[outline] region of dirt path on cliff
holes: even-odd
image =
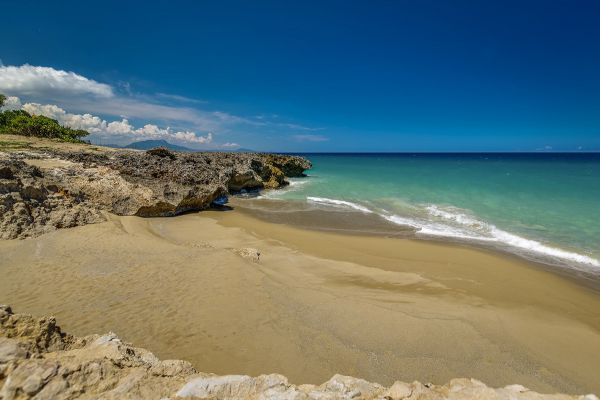
[[[258,221],[239,212],[206,212],[174,218],[146,219],[112,216],[109,222],[53,232],[34,239],[0,242],[0,302],[11,304],[17,312],[56,315],[64,329],[77,335],[113,331],[124,339],[152,351],[161,358],[189,359],[199,371],[243,374],[282,373],[295,382],[323,382],[337,372],[387,384],[395,380],[445,382],[457,376],[474,377],[494,386],[519,383],[542,392],[600,393],[597,373],[600,369],[600,296],[558,276],[514,260],[472,249],[397,239],[371,238],[305,231]],[[253,249],[261,251],[259,262]]]

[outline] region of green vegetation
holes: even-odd
[[[29,148],[29,144],[28,142],[16,141],[6,141],[0,140],[0,151],[6,151]]]
[[[55,120],[44,116],[36,115],[32,115],[23,110],[9,110],[0,112],[0,134],[8,134],[38,137],[56,139],[69,142],[82,142],[81,138],[89,134],[86,130],[77,130],[62,126]],[[2,107],[6,99],[6,95],[0,94],[0,107]]]

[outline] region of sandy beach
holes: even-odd
[[[495,387],[517,382],[539,392],[600,392],[600,297],[597,292],[526,262],[482,250],[415,240],[318,232],[258,220],[241,209],[227,212],[210,211],[171,218],[145,219],[110,215],[107,222],[52,232],[33,239],[0,241],[0,302],[10,303],[17,312],[55,315],[66,330],[78,335],[112,330],[125,340],[152,351],[162,359],[188,359],[200,372],[256,374],[275,372],[284,374],[293,382],[321,383],[337,372],[387,384],[397,380],[443,383],[457,376],[477,378]],[[248,248],[261,252],[257,259]]]

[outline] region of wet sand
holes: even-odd
[[[0,242],[0,302],[11,304],[17,312],[55,315],[64,329],[78,335],[114,331],[124,339],[154,352],[161,358],[189,359],[202,372],[247,374],[278,372],[299,383],[321,383],[337,372],[387,384],[397,379],[443,383],[455,377],[474,377],[494,386],[518,383],[542,392],[600,393],[600,294],[527,262],[471,248],[397,238],[351,235],[311,231],[261,221],[238,210],[231,212],[206,212],[173,218],[149,219],[113,216],[109,222],[54,232],[31,240]],[[260,262],[238,256],[236,249],[250,247],[261,250]]]

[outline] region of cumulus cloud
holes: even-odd
[[[48,67],[26,65],[20,66],[0,66],[0,93],[10,94],[38,102],[58,103],[62,107],[85,114],[91,111],[100,115],[124,116],[135,119],[159,119],[165,122],[190,125],[195,129],[216,131],[234,125],[253,125],[254,121],[219,111],[207,111],[187,106],[194,103],[192,99],[174,95],[159,94],[155,96],[143,95],[133,95],[127,83],[121,83],[118,87],[127,89],[125,94],[117,92],[109,85],[97,82],[72,72],[63,71]],[[161,101],[175,101],[178,105],[161,104]]]
[[[65,126],[75,129],[82,129],[92,133],[99,133],[106,130],[107,124],[104,120],[96,116],[89,114],[74,114],[68,113],[63,109],[55,105],[48,104],[44,105],[36,103],[26,103],[22,105],[22,109],[33,115],[41,115],[55,119]]]
[[[303,142],[320,142],[327,141],[330,139],[326,137],[321,135],[294,135],[293,138],[298,141]]]
[[[226,148],[236,148],[241,146],[237,143],[232,142],[228,142],[223,144],[222,143],[221,147]]]
[[[195,133],[191,131],[177,131],[170,128],[162,128],[154,124],[147,124],[140,128],[136,128],[125,119],[108,122],[100,117],[89,114],[75,114],[69,113],[57,105],[33,103],[26,103],[22,105],[22,109],[33,115],[43,115],[55,119],[62,125],[76,129],[82,129],[104,138],[112,137],[128,137],[132,139],[170,139],[186,143],[207,144],[212,142],[214,136],[210,132],[204,136],[199,136]],[[12,104],[20,104],[20,100],[16,97],[12,97]]]
[[[69,72],[48,67],[34,66],[26,64],[21,66],[0,66],[0,89],[7,92],[22,95],[27,95],[54,92],[60,92],[68,94],[88,94],[100,97],[113,97],[114,93],[111,86],[97,82],[77,74],[73,72]]]
[[[6,99],[2,108],[2,110],[17,110],[21,109],[22,105],[21,102],[19,98],[14,96],[8,96]]]
[[[218,110],[211,110],[208,104],[202,101],[173,94],[158,93],[152,94],[140,94],[133,91],[128,82],[119,82],[113,86],[93,80],[73,72],[26,64],[21,66],[5,66],[0,64],[0,92],[10,96],[4,109],[18,109],[25,106],[33,113],[47,115],[70,127],[87,130],[98,138],[106,139],[105,143],[118,143],[114,138],[120,138],[124,141],[134,135],[138,138],[145,137],[163,137],[193,143],[211,143],[212,135],[199,136],[193,132],[213,132],[217,135],[235,132],[247,135],[258,135],[278,133],[289,135],[298,132],[310,133],[321,129],[283,122],[278,115],[268,114],[252,117],[245,117]],[[328,140],[324,135],[296,135],[294,140],[316,142]],[[143,127],[132,127],[130,120],[151,122]],[[237,147],[236,143],[226,143],[225,148]],[[179,129],[163,128],[159,126],[169,126],[184,127]]]

